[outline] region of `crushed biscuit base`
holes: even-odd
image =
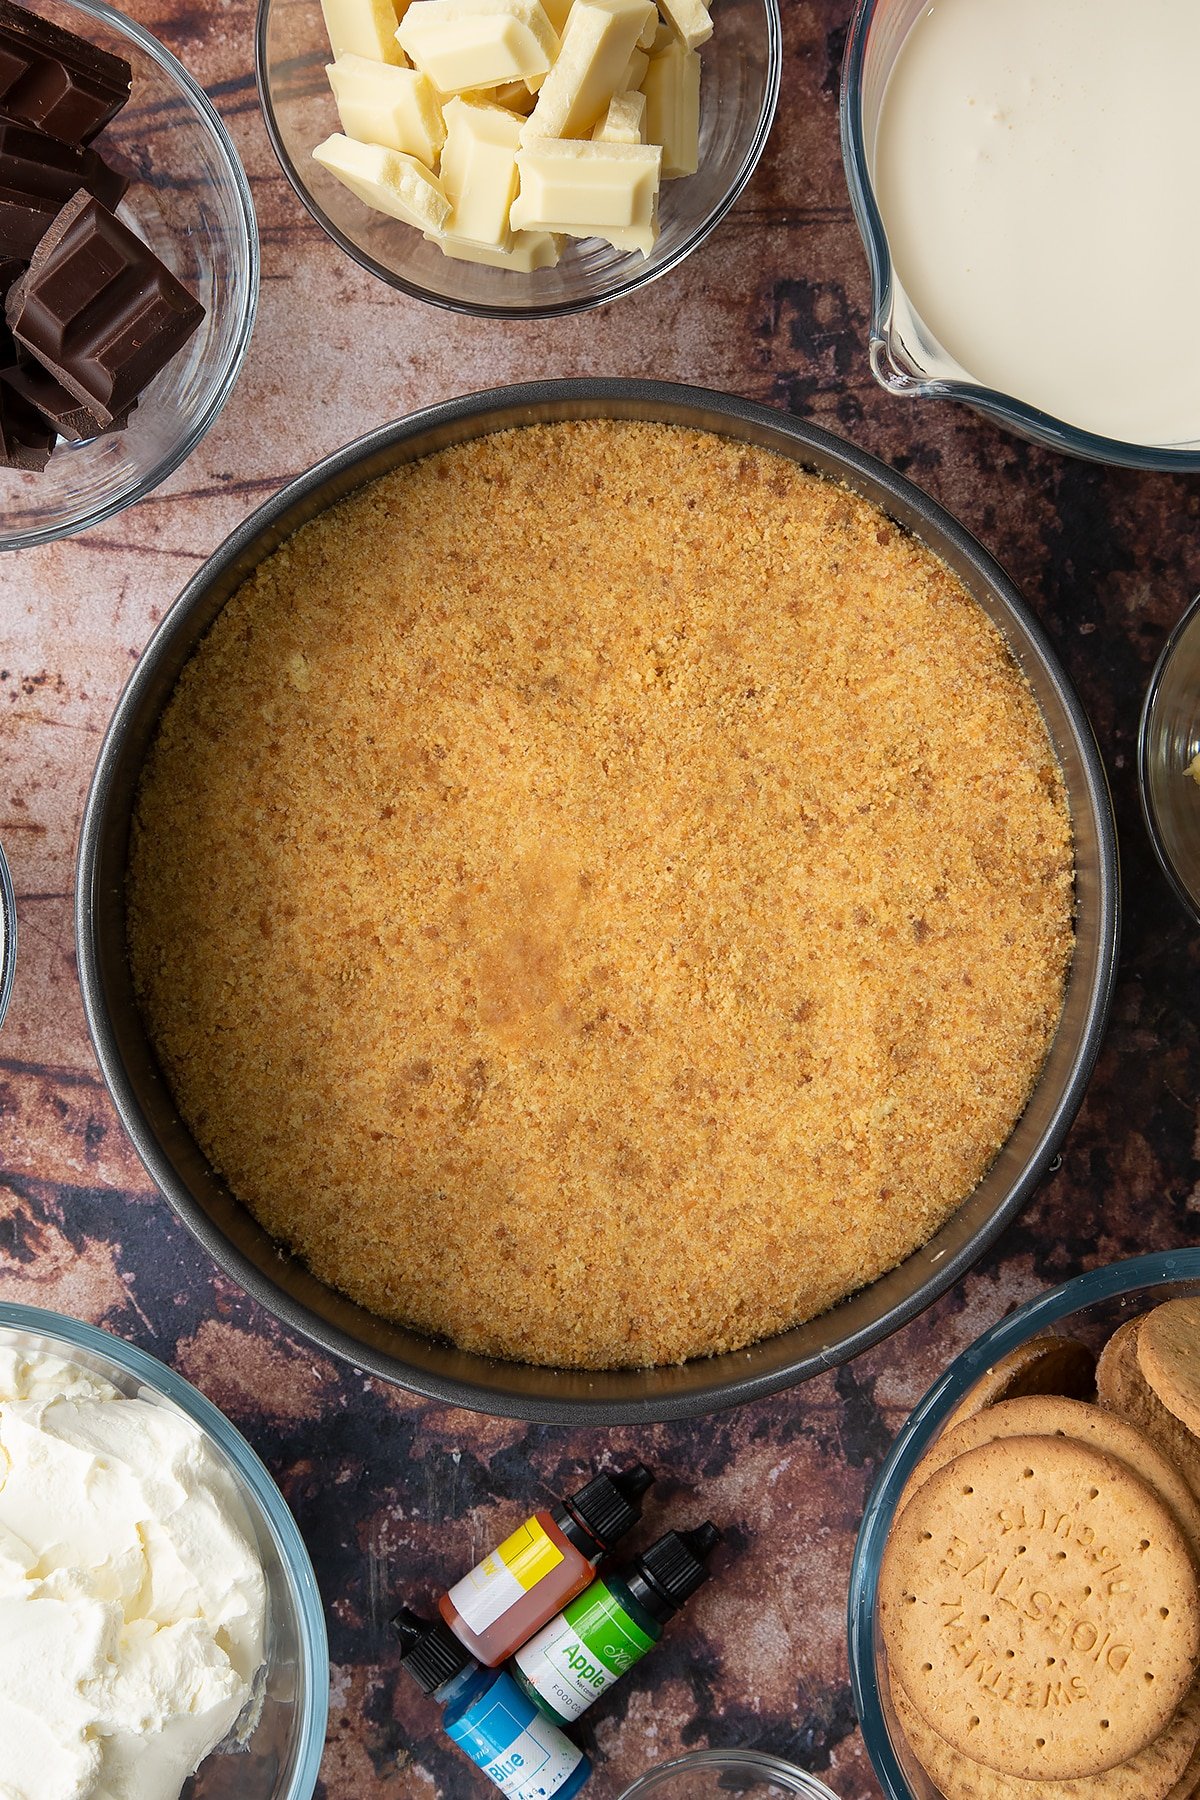
[[[319,1276],[379,1313],[502,1358],[585,1367],[662,1364],[739,1347],[814,1315],[900,1262],[937,1230],[978,1183],[1025,1105],[1057,1025],[1072,946],[1073,859],[1063,784],[1039,711],[1000,634],[941,562],[862,499],[776,455],[685,428],[598,421],[513,430],[449,449],[380,479],[298,531],[235,594],[183,673],[147,762],[130,853],[130,944],[137,991],[181,1111],[207,1155],[266,1228],[301,1254]]]

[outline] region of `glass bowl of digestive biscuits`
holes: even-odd
[[[259,91],[268,133],[288,180],[317,223],[361,266],[410,296],[475,316],[538,317],[575,313],[635,291],[679,265],[713,232],[746,186],[762,153],[776,110],[783,64],[779,0],[722,0],[711,16],[699,0],[577,0],[415,0],[407,7],[382,0],[260,0],[256,46]],[[390,15],[400,13],[400,49]]]
[[[1106,784],[1085,717],[1037,623],[985,552],[917,489],[842,441],[754,403],[665,383],[537,382],[453,400],[376,431],[312,470],[239,528],[176,602],[135,671],[106,734],[83,824],[76,896],[80,974],[94,1045],[115,1103],[154,1181],[217,1260],[294,1328],[389,1380],[485,1412],[591,1425],[695,1415],[801,1381],[879,1340],[953,1283],[1034,1191],[1082,1098],[1105,1023],[1117,934],[1116,858]]]
[[[7,55],[0,71],[0,126],[6,187],[0,266],[12,335],[0,314],[0,463],[1,549],[20,549],[86,530],[147,496],[188,457],[215,421],[234,387],[250,341],[258,297],[258,235],[248,183],[231,139],[204,92],[176,57],[139,24],[99,0],[34,0],[0,17]],[[16,305],[23,280],[29,287],[23,306]]]
[[[1200,1783],[1200,1250],[1183,1249],[1098,1268],[1031,1302],[990,1330],[952,1364],[907,1420],[878,1478],[864,1515],[851,1573],[849,1623],[852,1686],[865,1741],[886,1800],[1193,1800]]]

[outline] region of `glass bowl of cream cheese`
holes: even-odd
[[[1184,0],[1131,8],[1121,0],[903,0],[857,0],[848,36],[842,79],[842,147],[850,195],[872,274],[870,361],[877,380],[895,395],[960,400],[1026,438],[1076,456],[1131,467],[1185,471],[1200,468],[1200,363],[1194,353],[1194,295],[1200,280],[1200,239],[1180,226],[1175,199],[1200,185],[1200,140],[1194,131],[1193,75],[1200,52],[1200,10]]]
[[[309,1800],[316,1783],[328,1716],[328,1646],[319,1592],[299,1530],[266,1469],[228,1421],[192,1387],[155,1359],[99,1330],[46,1310],[0,1303],[0,1791],[147,1800]]]

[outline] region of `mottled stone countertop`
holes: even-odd
[[[0,562],[0,830],[18,891],[21,952],[14,1003],[0,1043],[0,1298],[54,1307],[106,1326],[169,1361],[231,1415],[277,1476],[310,1546],[327,1608],[333,1667],[332,1705],[321,1792],[331,1800],[466,1800],[490,1790],[437,1736],[435,1709],[398,1678],[385,1620],[401,1592],[419,1595],[458,1573],[532,1503],[571,1489],[598,1450],[643,1456],[666,1472],[660,1492],[679,1514],[730,1522],[739,1552],[734,1568],[697,1598],[655,1654],[592,1715],[601,1767],[590,1793],[612,1800],[630,1777],[683,1746],[749,1744],[775,1749],[817,1770],[845,1800],[878,1794],[856,1727],[848,1684],[843,1617],[853,1536],[874,1471],[907,1411],[951,1356],[1019,1300],[1089,1265],[1195,1240],[1200,1216],[1197,945],[1150,857],[1138,810],[1133,752],[1141,693],[1165,633],[1200,580],[1200,483],[1096,468],[1029,448],[957,408],[890,399],[873,385],[865,356],[868,286],[838,157],[836,84],[850,0],[786,0],[784,101],[758,175],[714,239],[672,276],[598,314],[540,324],[475,322],[422,307],[363,275],[308,219],[278,170],[261,124],[252,73],[252,9],[246,0],[135,0],[131,9],[196,71],[227,119],[250,175],[263,235],[264,277],[258,328],[239,388],[198,453],[148,501],[85,536]],[[527,1426],[438,1409],[314,1354],[217,1272],[150,1186],[99,1083],[76,988],[70,891],[79,812],[101,733],[130,668],[179,587],[244,514],[296,472],[366,429],[432,400],[535,374],[658,375],[735,391],[821,422],[892,462],[958,515],[1005,564],[1040,614],[1089,706],[1111,776],[1122,837],[1127,908],[1119,987],[1101,1064],[1057,1172],[973,1275],[903,1334],[848,1367],[774,1400],[697,1423],[597,1434]]]

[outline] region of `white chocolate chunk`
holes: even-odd
[[[594,140],[603,142],[637,144],[646,142],[644,123],[646,100],[643,94],[634,92],[617,95],[611,100],[606,115],[596,124],[592,135]]]
[[[699,55],[678,40],[660,55],[652,58],[642,86],[646,101],[646,139],[663,146],[662,174],[664,179],[686,176],[697,172],[699,156],[699,113],[701,65]]]
[[[702,0],[661,0],[661,6],[670,24],[688,49],[696,49],[712,36],[713,26],[711,17]]]
[[[354,55],[389,64],[403,66],[405,59],[395,36],[401,10],[390,0],[321,0],[323,16],[335,60]]]
[[[640,89],[649,66],[650,57],[643,51],[638,49],[633,52],[618,91],[624,93]]]
[[[657,7],[655,5],[638,40],[638,50],[649,51],[655,41],[661,22]]]
[[[498,249],[507,249],[510,240],[509,210],[518,186],[516,158],[522,119],[500,107],[456,97],[445,104],[447,134],[440,167],[441,183],[452,208],[444,229],[451,235]]]
[[[539,0],[412,0],[396,35],[413,64],[427,74],[441,95],[467,92],[546,74],[558,52],[558,39]]]
[[[313,158],[370,207],[424,230],[437,231],[444,226],[451,207],[438,178],[412,156],[380,146],[362,144],[341,134],[334,134],[313,150]]]
[[[535,95],[524,81],[515,81],[490,89],[477,91],[475,97],[523,115],[528,115],[535,102]]]
[[[537,105],[522,129],[521,144],[529,144],[538,138],[577,138],[590,132],[620,87],[626,69],[649,20],[657,15],[650,0],[573,0],[559,54],[538,95]]]
[[[539,140],[535,145],[521,148],[516,155],[521,187],[509,216],[513,229],[543,230],[578,237],[609,237],[611,229],[620,229],[629,241],[625,247],[637,247],[648,255],[656,238],[655,209],[661,166],[661,151],[658,147],[571,140]]]
[[[653,248],[659,234],[657,198],[648,225],[631,228],[611,228],[602,235],[614,248],[624,251],[639,251],[647,257]]]
[[[426,75],[416,70],[389,65],[349,53],[326,70],[336,100],[343,132],[349,138],[410,154],[429,167],[435,166],[447,133],[437,92]]]
[[[560,253],[559,240],[551,234],[542,232],[518,231],[510,233],[507,247],[488,246],[442,233],[425,233],[427,241],[435,243],[448,258],[527,272],[555,266]]]

